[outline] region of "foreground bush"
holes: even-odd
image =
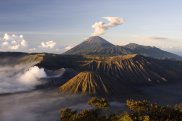
[[[182,112],[180,111],[179,106],[176,108],[169,106],[163,106],[156,104],[151,103],[145,100],[143,101],[128,100],[126,101],[126,105],[128,108],[128,112],[124,112],[120,114],[110,114],[106,113],[107,109],[108,111],[110,106],[109,103],[104,98],[100,98],[92,97],[88,102],[89,105],[93,107],[93,109],[89,110],[85,109],[79,112],[77,111],[73,111],[70,109],[62,109],[60,112],[60,117],[61,121],[182,121]]]
[[[181,111],[173,107],[169,106],[163,106],[156,104],[149,103],[148,101],[139,101],[131,100],[127,100],[126,104],[129,109],[131,112],[130,117],[131,115],[132,119],[138,121],[142,120],[146,119],[144,120],[157,121],[182,121],[182,112],[179,112]]]

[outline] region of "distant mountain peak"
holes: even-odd
[[[139,47],[150,48],[157,48],[152,46],[147,46],[141,45],[134,43],[130,43],[124,46],[125,47],[132,49],[139,48]]]
[[[141,45],[134,43],[130,43],[124,46],[116,46],[111,43],[108,41],[99,36],[92,36],[90,37],[78,45],[71,49],[65,52],[64,54],[79,55],[99,55],[114,56],[130,54],[139,54],[144,56],[151,57],[159,59],[173,59],[182,60],[182,57],[179,56],[169,52],[162,50],[159,48],[151,46],[147,46]]]
[[[126,45],[124,46],[141,46],[138,44],[134,43],[130,43]]]
[[[106,40],[99,36],[92,36],[90,37],[84,41],[87,42],[91,44],[92,43],[98,43],[107,44],[114,45],[112,44]]]
[[[104,39],[102,37],[98,36],[90,36],[87,40],[87,41],[91,40],[100,39]]]
[[[64,53],[67,54],[82,54],[87,55],[85,54],[90,54],[89,52],[97,51],[104,48],[114,47],[114,45],[109,42],[101,37],[97,36],[92,36],[90,37],[78,45]]]

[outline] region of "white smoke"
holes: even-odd
[[[47,76],[43,68],[40,68],[36,66],[29,68],[28,71],[27,71],[20,76],[19,79],[20,83],[23,84],[31,86],[35,86],[40,84],[43,82],[37,81],[41,78],[43,78],[47,77]]]
[[[13,93],[17,92],[26,91],[34,89],[37,85],[43,84],[45,82],[40,81],[40,78],[48,77],[47,76],[43,68],[40,68],[36,66],[31,67],[27,70],[26,71],[27,65],[16,65],[18,66],[10,67],[6,66],[4,67],[0,67],[0,93]]]
[[[106,30],[113,27],[120,25],[124,23],[124,19],[119,17],[102,17],[108,21],[107,23],[106,23],[102,21],[97,22],[92,25],[92,27],[94,30],[94,32],[90,35],[95,36],[99,36],[105,33]]]

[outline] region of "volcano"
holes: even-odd
[[[105,78],[104,78],[99,74],[95,72],[85,71],[86,72],[81,72],[77,75],[68,81],[67,83],[60,87],[60,91],[63,92],[79,93],[82,92],[80,93],[97,94],[105,94],[109,93],[109,83],[108,85],[109,81]]]
[[[65,54],[72,54],[85,55],[99,51],[105,48],[115,47],[114,46],[114,45],[102,38],[98,36],[94,36],[90,37],[86,40],[80,44],[71,49],[64,53]]]
[[[132,54],[139,54],[144,56],[149,57],[160,59],[171,59],[182,60],[182,57],[177,55],[160,49],[155,47],[139,45],[134,43],[131,43],[127,45],[123,46],[117,46],[112,44],[106,40],[98,36],[93,36],[91,37],[90,37],[86,40],[80,44],[69,50],[64,53],[64,54],[75,55],[91,55],[108,56],[114,56]]]
[[[44,68],[47,74],[51,78],[46,78],[47,85],[43,87],[59,87],[60,93],[67,93],[76,94],[80,93],[82,94],[107,95],[112,95],[120,96],[124,94],[134,93],[138,89],[143,88],[147,88],[160,85],[178,84],[181,80],[182,76],[182,63],[181,61],[165,59],[157,59],[136,54],[131,54],[115,56],[108,56],[88,55],[84,55],[46,54],[40,54],[12,53],[0,53],[1,60],[0,64],[9,66],[10,63],[13,67],[17,64],[24,65],[37,66],[40,68]],[[57,74],[59,76],[53,76]]]
[[[160,85],[172,83],[180,82],[182,76],[182,71],[181,70],[182,66],[180,61],[164,60],[160,60],[134,54],[129,54],[131,55],[107,57],[95,56],[77,56],[66,58],[69,60],[73,60],[70,58],[74,58],[74,61],[70,62],[73,69],[77,70],[78,74],[69,80],[59,88],[61,92],[75,94],[79,93],[86,94],[93,94],[114,95],[118,95],[132,91],[136,88],[145,87],[156,85]]]

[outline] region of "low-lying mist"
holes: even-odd
[[[0,66],[0,94],[7,93],[13,93],[18,92],[31,90],[35,88],[36,86],[41,84],[45,82],[40,81],[40,78],[44,78],[47,77],[47,76],[43,68],[40,68],[36,66],[33,66],[33,64],[25,65],[20,64],[22,65],[6,66]]]
[[[0,121],[60,121],[60,112],[59,114],[60,109],[65,108],[70,108],[74,110],[81,110],[86,108],[88,109],[92,108],[87,104],[87,102],[90,98],[89,96],[83,95],[64,95],[58,92],[58,90],[54,89],[43,89],[39,90],[35,90],[27,92],[21,93],[12,94],[10,95],[0,96]],[[110,102],[111,106],[113,110],[121,110],[124,108],[124,104],[117,102]]]
[[[28,92],[12,94],[10,95],[0,96],[0,121],[60,121],[60,117],[59,112],[61,108],[68,107],[73,107],[77,106],[77,107],[81,108],[80,105],[86,105],[88,98],[89,97],[77,95],[71,96],[64,96],[60,94],[55,90],[49,89],[51,90],[45,89],[47,90],[36,90]]]

